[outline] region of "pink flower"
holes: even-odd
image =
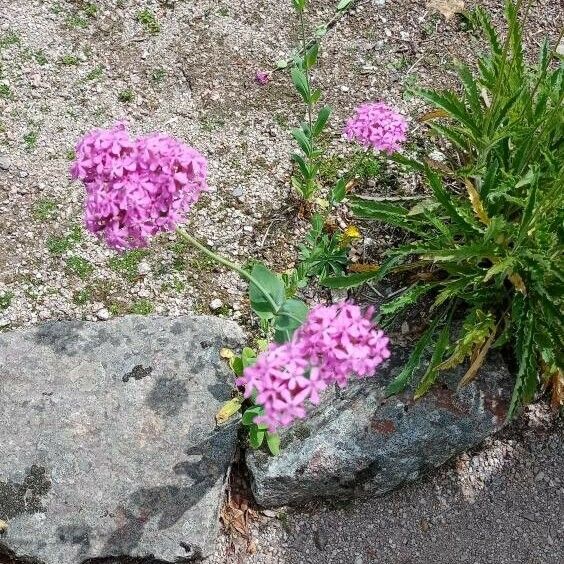
[[[363,104],[355,110],[355,115],[348,120],[343,132],[345,137],[350,140],[355,140],[367,147],[392,154],[400,149],[402,144],[406,139],[407,123],[404,117],[382,102]]]
[[[373,311],[370,307],[364,314],[359,307],[353,304],[342,302],[329,306],[316,306],[309,313],[305,322],[295,333],[291,342],[279,345],[273,344],[259,356],[255,364],[245,369],[243,376],[236,381],[237,385],[245,388],[244,397],[249,397],[256,391],[256,402],[264,407],[264,415],[256,418],[255,422],[266,424],[270,431],[289,425],[296,419],[306,417],[305,402],[320,403],[320,393],[329,385],[336,383],[340,386],[345,386],[351,376],[364,377],[374,375],[376,368],[390,356],[388,346],[389,340],[371,321]]]
[[[96,129],[86,134],[76,145],[76,159],[71,168],[71,176],[82,181],[86,189],[86,226],[88,230],[103,237],[110,247],[118,249],[136,248],[146,246],[150,238],[160,232],[174,230],[177,224],[183,221],[187,212],[198,199],[201,192],[207,189],[206,181],[207,167],[206,159],[196,150],[169,136],[157,133],[131,140],[124,124],[120,123],[107,130]]]
[[[265,71],[260,71],[260,70],[256,72],[255,76],[255,80],[258,84],[262,86],[267,85],[271,78],[269,73]]]

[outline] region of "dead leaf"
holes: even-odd
[[[552,394],[551,395],[551,406],[554,410],[564,406],[564,372],[561,370],[555,370],[552,375],[550,383],[551,383]]]
[[[435,170],[437,170],[446,174],[452,174],[453,172],[448,166],[441,162],[434,159],[429,158],[425,158],[425,161],[427,165],[431,168]]]
[[[236,413],[240,410],[243,401],[242,397],[238,396],[224,403],[220,409],[215,416],[217,425],[222,425],[227,421]]]
[[[469,196],[473,210],[476,215],[486,226],[489,225],[491,221],[483,205],[483,203],[478,192],[473,184],[469,179],[465,179],[465,183]]]
[[[451,19],[455,14],[464,12],[465,5],[463,0],[427,0],[427,8],[433,10],[440,12],[445,18],[447,20]]]
[[[0,519],[0,534],[2,534],[7,531],[8,527],[8,525],[6,521]]]
[[[230,349],[225,347],[221,349],[219,353],[221,358],[223,359],[230,360],[235,356],[234,352]]]
[[[458,384],[459,389],[469,384],[476,376],[485,359],[486,355],[492,344],[496,335],[497,331],[494,329],[487,340],[481,348],[482,349],[476,349],[472,357],[471,365]]]
[[[514,273],[510,275],[509,274],[508,278],[514,286],[516,290],[520,292],[524,295],[528,294],[527,293],[526,287],[522,278],[519,274],[515,273]]]
[[[428,112],[422,115],[422,116],[418,118],[418,121],[422,123],[436,119],[449,116],[448,112],[442,109],[437,109]]]
[[[362,272],[374,272],[378,270],[380,266],[376,264],[364,263],[354,263],[349,266],[348,270],[351,272],[361,273]]]

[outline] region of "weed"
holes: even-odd
[[[151,314],[154,310],[154,306],[148,299],[142,299],[135,302],[131,305],[130,311],[132,314],[143,315],[147,315]]]
[[[94,267],[89,261],[81,257],[77,256],[72,256],[67,258],[66,262],[66,266],[68,270],[82,279],[86,278],[92,274]]]
[[[0,311],[4,311],[5,310],[11,305],[14,295],[12,292],[3,292],[0,296]]]
[[[78,64],[79,60],[77,56],[73,55],[65,55],[60,58],[60,64],[67,66],[73,66]]]
[[[19,35],[15,32],[11,31],[7,31],[7,32],[0,36],[0,49],[1,49],[15,45],[19,45],[21,41]]]
[[[166,71],[164,68],[160,67],[155,69],[154,69],[151,74],[151,81],[155,83],[160,83],[165,79],[166,75]]]
[[[76,153],[74,149],[68,149],[65,154],[65,158],[70,161],[73,161],[76,157]]]
[[[92,2],[87,2],[84,7],[83,10],[85,14],[89,17],[95,17],[97,13],[98,8],[96,4]]]
[[[76,14],[72,14],[67,17],[66,22],[69,27],[79,28],[80,29],[84,29],[88,27],[88,23],[87,19]]]
[[[84,78],[89,81],[95,80],[103,76],[104,72],[104,68],[102,65],[98,65],[93,69],[89,72],[87,74]]]
[[[129,281],[135,280],[138,276],[138,267],[140,262],[149,254],[147,250],[139,249],[128,251],[120,255],[110,258],[109,263],[109,267],[116,272],[120,274]]]
[[[9,86],[5,84],[0,84],[0,98],[7,99],[7,100],[12,99],[12,94],[11,90]]]
[[[36,148],[39,135],[39,132],[36,130],[30,130],[23,136],[23,140],[25,144],[27,151],[31,151]]]
[[[48,59],[43,50],[38,50],[34,52],[33,56],[35,60],[38,64],[43,66],[44,65],[48,63]]]
[[[156,34],[160,32],[160,26],[154,14],[148,9],[144,9],[137,13],[137,18],[138,22],[144,26],[148,32],[152,34]]]
[[[62,237],[49,237],[47,241],[47,247],[50,253],[56,255],[61,255],[75,247],[76,244],[82,240],[82,229],[78,226],[74,226],[66,236]]]
[[[32,214],[35,220],[42,221],[47,221],[52,219],[55,217],[57,205],[53,200],[46,199],[42,199],[37,202],[34,206]]]
[[[76,305],[84,305],[92,300],[92,291],[88,288],[83,289],[74,292],[72,300]]]
[[[118,95],[118,100],[123,103],[130,103],[134,100],[135,96],[135,95],[132,89],[128,88],[129,89],[122,90]]]

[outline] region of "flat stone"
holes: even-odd
[[[223,402],[231,396],[232,375],[218,355],[221,347],[240,347],[244,335],[236,323],[212,317],[181,317],[177,318],[128,316],[102,323],[78,322],[52,322],[30,329],[0,334],[0,520],[7,522],[7,529],[0,537],[0,563],[15,556],[46,564],[78,564],[94,558],[109,562],[133,562],[129,558],[166,563],[188,561],[210,554],[217,532],[219,506],[222,498],[225,476],[236,446],[236,423],[216,429],[214,416]]]
[[[269,507],[301,503],[316,498],[346,498],[367,495],[373,496],[385,493],[408,481],[414,480],[428,470],[439,466],[456,454],[475,446],[504,425],[512,381],[502,358],[494,355],[482,368],[478,380],[458,391],[457,384],[466,368],[461,366],[442,377],[441,382],[420,400],[413,401],[413,388],[397,396],[385,397],[385,386],[402,369],[409,354],[409,349],[394,346],[392,357],[379,371],[376,377],[353,382],[344,390],[330,389],[322,402],[309,416],[281,433],[281,453],[275,458],[262,451],[248,451],[246,458],[255,497],[260,506]]]

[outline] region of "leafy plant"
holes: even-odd
[[[155,14],[148,9],[143,9],[137,13],[137,18],[138,22],[144,26],[148,32],[152,34],[156,34],[160,32],[160,25],[157,20]]]
[[[520,405],[530,402],[543,384],[562,382],[564,335],[561,312],[564,293],[563,228],[564,155],[563,132],[564,67],[551,66],[551,50],[545,41],[536,67],[526,66],[522,48],[522,29],[514,2],[506,1],[505,11],[509,32],[504,42],[498,37],[486,12],[479,7],[470,17],[489,42],[489,53],[478,60],[477,73],[459,64],[462,93],[421,90],[417,93],[435,106],[424,118],[436,136],[450,143],[457,154],[447,166],[428,160],[420,162],[397,154],[391,158],[424,175],[431,193],[428,199],[414,207],[356,197],[350,199],[356,217],[388,223],[410,233],[411,242],[392,248],[378,270],[327,279],[324,283],[331,287],[351,287],[391,275],[400,275],[411,282],[406,289],[382,307],[382,319],[385,324],[425,297],[431,301],[429,326],[420,339],[404,369],[388,387],[391,394],[403,390],[416,374],[428,352],[434,351],[414,396],[419,397],[433,385],[440,372],[469,359],[469,366],[459,385],[468,384],[477,374],[489,351],[511,343],[518,369],[508,416],[513,416]],[[555,402],[562,404],[564,396],[561,391]]]
[[[321,97],[321,90],[312,88],[311,70],[317,62],[319,47],[318,41],[309,46],[306,38],[304,14],[309,0],[292,0],[298,16],[301,35],[302,51],[294,56],[294,65],[290,70],[293,84],[300,96],[307,106],[307,121],[291,131],[302,153],[294,153],[291,158],[298,166],[292,178],[292,185],[304,200],[311,200],[318,190],[318,184],[316,179],[319,169],[319,160],[323,153],[320,149],[316,147],[316,142],[323,132],[331,113],[331,109],[327,106],[323,106],[318,112],[315,108]]]
[[[325,218],[320,214],[316,214],[312,217],[311,228],[306,237],[305,243],[300,245],[300,258],[302,262],[303,272],[305,276],[316,276],[321,278],[325,278],[331,275],[339,275],[343,273],[347,264],[347,245],[339,233],[327,234],[324,230]]]

